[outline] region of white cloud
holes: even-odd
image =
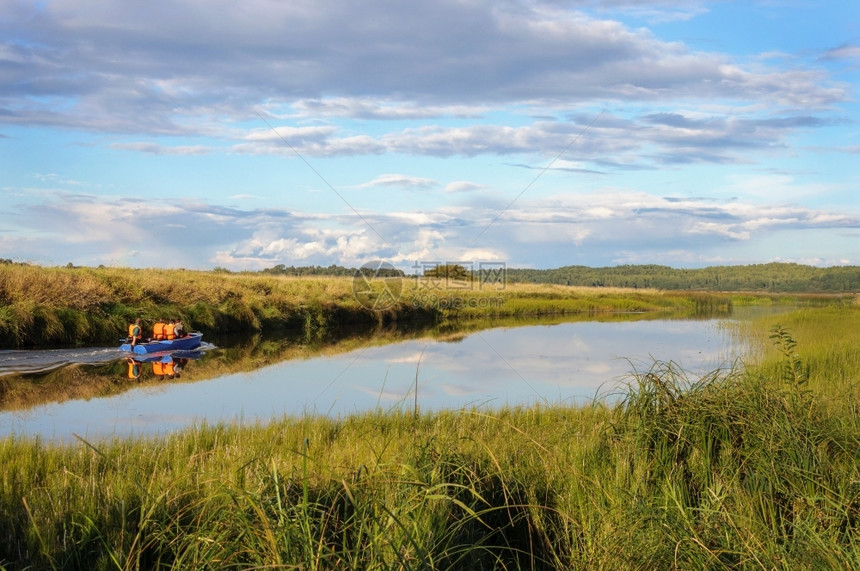
[[[686,232],[690,234],[709,234],[728,237],[734,240],[740,240],[744,241],[750,239],[750,232],[746,231],[739,231],[732,229],[737,227],[735,224],[703,221],[696,221],[687,228]]]
[[[511,209],[477,238],[495,214],[483,208],[460,207],[455,223],[449,208],[421,212],[368,213],[366,217],[375,227],[384,228],[387,245],[361,220],[353,215],[327,215],[272,209],[238,210],[197,203],[150,204],[123,198],[55,192],[45,206],[18,205],[6,212],[21,237],[13,241],[18,258],[53,260],[63,245],[73,247],[67,258],[55,263],[110,264],[134,254],[135,266],[158,266],[164,258],[173,260],[176,266],[196,268],[218,265],[232,269],[260,269],[277,265],[344,265],[356,267],[371,259],[386,259],[407,270],[415,261],[504,261],[512,265],[527,263],[539,267],[612,260],[622,262],[647,258],[682,262],[731,259],[732,244],[750,244],[771,239],[775,234],[804,236],[860,229],[860,211],[818,210],[800,206],[700,199],[678,200],[621,190],[530,199],[523,210]],[[860,262],[856,257],[856,237],[839,238],[847,250],[825,259]],[[174,241],[164,228],[181,226],[182,241]],[[694,237],[698,240],[695,253],[682,246]]]
[[[438,181],[431,179],[391,173],[393,174],[382,174],[370,181],[353,187],[359,189],[381,187],[414,188],[431,188],[439,185]]]
[[[279,106],[295,106],[285,115],[400,120],[439,117],[473,117],[498,105],[553,100],[567,107],[585,101],[639,101],[708,98],[821,108],[850,98],[846,86],[830,81],[818,70],[746,67],[725,55],[692,51],[678,42],[662,41],[646,30],[628,28],[616,21],[592,17],[557,4],[478,1],[463,4],[434,0],[406,7],[376,0],[362,3],[297,1],[284,5],[255,0],[237,5],[224,2],[204,6],[187,1],[141,6],[124,2],[85,2],[56,0],[34,11],[30,2],[9,2],[0,31],[6,40],[0,47],[6,61],[18,63],[4,68],[0,91],[4,122],[25,125],[54,125],[94,131],[158,134],[209,134],[213,124],[254,119],[253,109],[267,109],[276,114]],[[315,140],[326,127],[279,128],[279,133],[293,145]],[[854,53],[850,45],[831,52],[842,57]],[[699,5],[685,4],[680,12],[695,13]],[[271,133],[251,134],[271,143]]]
[[[447,117],[476,118],[490,109],[485,106],[453,105],[441,106],[432,105],[425,106],[413,101],[402,102],[381,99],[341,97],[321,98],[300,100],[291,105],[292,113],[281,117],[282,119],[299,118],[309,118],[316,119],[325,117],[336,118],[354,118],[384,120],[411,120]]]
[[[598,111],[567,121],[541,120],[518,126],[495,124],[465,124],[455,127],[428,125],[385,132],[380,135],[341,136],[341,132],[333,126],[307,128],[275,127],[280,136],[271,129],[255,130],[246,137],[246,142],[234,145],[231,150],[238,153],[277,153],[288,155],[327,157],[393,154],[445,158],[458,156],[471,158],[482,155],[542,155],[554,171],[598,172],[587,167],[588,162],[600,165],[607,171],[622,171],[628,169],[650,169],[686,163],[747,164],[754,149],[768,152],[785,145],[788,137],[802,130],[827,126],[828,122],[806,115],[787,115],[783,117],[748,117],[740,120],[696,110],[681,112],[644,114],[631,116]],[[406,184],[432,182],[419,177],[410,182],[406,175],[386,174],[367,186],[386,184],[399,177]],[[528,168],[544,168],[530,164]]]
[[[487,187],[483,185],[468,181],[454,181],[445,185],[445,191],[450,193],[467,192],[471,191],[480,190]]]

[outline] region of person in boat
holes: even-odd
[[[129,343],[133,348],[142,338],[142,334],[141,319],[136,317],[134,323],[130,324],[128,331]]]
[[[185,337],[187,334],[182,323],[181,318],[175,320],[174,329],[174,334],[176,338]]]
[[[161,340],[165,339],[164,329],[166,325],[165,319],[160,319],[153,325],[153,340]]]
[[[171,319],[164,327],[164,339],[169,340],[173,340],[175,337],[175,320]]]

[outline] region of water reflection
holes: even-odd
[[[599,394],[611,393],[632,369],[645,370],[656,360],[672,360],[696,374],[731,365],[739,352],[722,320],[655,319],[653,315],[637,316],[605,316],[601,321],[564,319],[467,322],[465,329],[449,325],[384,329],[318,339],[288,337],[275,339],[253,338],[191,356],[150,361],[120,359],[105,365],[67,367],[33,379],[0,377],[0,400],[8,407],[26,410],[0,413],[0,435],[16,433],[68,440],[73,432],[90,437],[113,434],[150,434],[181,428],[195,422],[257,422],[277,416],[308,413],[338,415],[369,410],[418,407],[422,410],[544,402],[582,402]],[[24,405],[29,397],[34,402],[63,401],[35,406]],[[30,394],[44,388],[42,401]]]
[[[737,356],[724,329],[717,322],[685,321],[653,321],[649,322],[607,323],[594,322],[496,329],[474,333],[452,344],[435,339],[414,340],[393,346],[363,348],[335,359],[302,363],[286,363],[268,368],[251,382],[252,393],[268,393],[268,403],[281,402],[287,412],[295,411],[295,403],[301,403],[302,410],[318,413],[347,413],[381,407],[414,406],[415,402],[423,409],[432,409],[480,405],[526,404],[536,402],[584,401],[600,394],[611,393],[633,369],[647,370],[656,359],[675,361],[695,374],[731,365]],[[263,403],[254,403],[249,396],[247,407],[259,409]],[[300,381],[316,379],[315,383]]]
[[[178,351],[161,355],[157,354],[144,356],[138,355],[126,357],[127,369],[127,378],[141,382],[150,378],[161,381],[167,380],[180,379],[189,360],[198,360],[203,356],[203,351]]]

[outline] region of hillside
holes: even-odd
[[[519,282],[557,284],[574,286],[652,288],[664,290],[737,291],[795,293],[847,293],[860,291],[860,266],[839,266],[823,268],[790,263],[770,263],[740,266],[716,266],[697,269],[679,269],[658,265],[625,265],[610,267],[593,268],[584,266],[567,266],[556,269],[537,270],[507,268],[507,281],[514,283]]]
[[[624,265],[609,267],[565,266],[554,269],[505,268],[507,281],[511,283],[531,283],[594,287],[651,288],[664,290],[733,291],[780,293],[848,293],[860,291],[860,266],[817,267],[792,263],[769,263],[763,264],[707,267],[698,269],[680,269],[659,265]],[[288,266],[281,265],[261,270],[264,274],[292,276],[354,276],[357,270],[340,266]],[[439,265],[446,272],[454,268],[467,275],[470,268],[455,264]],[[436,275],[434,268],[424,270],[424,275]],[[498,275],[499,267],[494,265],[493,271]],[[216,271],[227,272],[219,267]]]

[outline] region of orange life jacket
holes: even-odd
[[[139,337],[141,336],[141,332],[140,328],[137,324],[133,323],[129,325],[128,331],[128,335],[130,338],[135,337]],[[138,333],[139,334],[135,335],[134,330],[138,328]]]
[[[174,329],[174,324],[170,323],[169,323],[164,326],[164,333],[165,337],[164,338],[168,340],[171,340],[175,338]]]
[[[139,378],[141,373],[140,368],[140,364],[132,359],[128,359],[128,377],[131,379],[135,379]]]
[[[163,364],[163,368],[164,374],[170,377],[173,377],[175,372],[174,369],[174,365],[173,361],[169,361],[171,362],[165,363]]]
[[[166,325],[164,322],[158,322],[154,324],[153,333],[153,337],[157,340],[161,340],[165,338],[164,329]]]

